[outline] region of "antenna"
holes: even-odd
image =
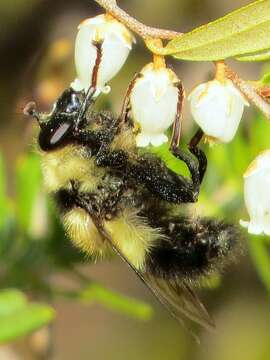
[[[23,112],[23,114],[26,116],[30,116],[36,119],[40,127],[42,127],[42,123],[40,117],[40,112],[39,114],[36,110],[36,103],[34,102],[30,102],[24,107]]]

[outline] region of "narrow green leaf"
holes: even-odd
[[[16,179],[17,182],[16,187],[17,195],[16,202],[18,219],[19,223],[24,230],[28,231],[30,226],[32,215],[33,208],[35,204],[36,199],[41,186],[41,175],[39,159],[35,154],[29,154],[25,156],[20,158],[17,164],[17,168]]]
[[[153,312],[151,307],[148,305],[135,299],[124,296],[120,294],[107,289],[101,285],[96,283],[93,283],[88,287],[78,294],[79,300],[85,303],[94,302],[101,304],[107,308],[130,316],[142,320],[147,320],[151,318]]]
[[[199,27],[190,32],[175,38],[169,42],[165,48],[158,48],[153,41],[147,41],[148,47],[154,52],[163,55],[171,55],[179,59],[195,61],[212,61],[225,59],[231,57],[238,57],[242,55],[246,55],[250,56],[270,49],[270,38],[269,34],[270,26],[270,0],[259,0],[228,14],[220,19]]]
[[[6,289],[8,290],[2,290],[0,293],[0,318],[18,310],[22,308],[27,304],[27,300],[23,293],[19,291],[11,289]]]
[[[30,334],[41,327],[46,325],[52,321],[54,317],[54,313],[53,309],[48,306],[39,304],[29,304],[9,314],[0,316],[0,344],[12,341],[20,337],[25,336]]]
[[[4,163],[2,155],[0,153],[0,229],[2,228],[5,223],[7,217],[8,211],[8,204],[6,190],[6,176],[4,167]]]
[[[270,50],[269,50],[258,53],[253,54],[255,55],[246,55],[238,57],[237,58],[238,61],[252,62],[261,61],[265,61],[270,59]]]
[[[260,277],[262,281],[269,293],[270,295],[270,261],[267,244],[264,242],[264,238],[259,236],[250,236],[249,243],[251,256],[252,256],[255,266]]]

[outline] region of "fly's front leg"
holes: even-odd
[[[93,42],[93,45],[96,47],[97,53],[95,64],[93,70],[91,81],[91,83],[86,93],[84,101],[80,110],[80,112],[76,121],[76,124],[75,129],[78,130],[83,122],[85,117],[85,115],[90,106],[93,104],[95,95],[97,90],[97,86],[98,74],[102,58],[102,41],[98,42]]]

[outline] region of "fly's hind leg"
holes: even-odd
[[[119,123],[122,124],[127,122],[129,110],[130,110],[130,99],[131,93],[133,89],[138,78],[142,77],[143,75],[140,73],[136,73],[134,77],[130,83],[127,89],[125,97],[123,103],[121,113],[119,120]]]
[[[180,137],[181,135],[183,103],[184,102],[185,94],[184,88],[181,81],[177,84],[178,92],[178,98],[177,111],[173,127],[170,149],[173,155],[185,162],[191,174],[192,180],[194,185],[195,191],[199,190],[199,186],[203,179],[207,166],[207,159],[204,153],[198,146],[204,134],[203,134],[202,130],[198,130],[191,140],[189,144],[189,149],[190,153],[185,152],[183,149],[179,148]],[[191,154],[195,156],[196,160],[195,160]]]
[[[178,90],[178,95],[177,110],[173,126],[173,128],[171,140],[171,149],[173,149],[178,148],[180,141],[182,125],[182,121],[183,105],[185,97],[185,92],[183,84],[180,80],[179,82],[175,84]]]
[[[143,159],[145,158],[139,159],[139,164],[130,164],[129,174],[138,181],[146,186],[150,192],[157,195],[168,202],[178,203],[189,203],[196,202],[198,198],[201,183],[206,170],[207,162],[206,156],[204,155],[203,151],[198,148],[197,145],[192,143],[189,148],[189,152],[182,149],[176,146],[176,142],[171,148],[171,151],[174,156],[186,164],[190,172],[191,178],[175,173],[167,168],[164,167],[164,164],[151,160]],[[175,129],[179,127],[176,126]]]
[[[207,158],[205,154],[198,146],[199,143],[202,139],[204,135],[203,131],[200,129],[199,129],[192,138],[189,143],[189,151],[197,158],[199,165],[199,179],[200,183],[201,183],[204,177],[207,167]]]

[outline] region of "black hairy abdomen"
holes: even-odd
[[[161,223],[161,228],[166,236],[166,238],[162,239],[155,245],[147,256],[146,261],[146,270],[156,277],[167,279],[178,278],[185,280],[195,280],[212,272],[221,270],[224,265],[231,257],[239,243],[240,235],[238,229],[234,226],[212,219],[197,219],[195,220],[182,217]]]

